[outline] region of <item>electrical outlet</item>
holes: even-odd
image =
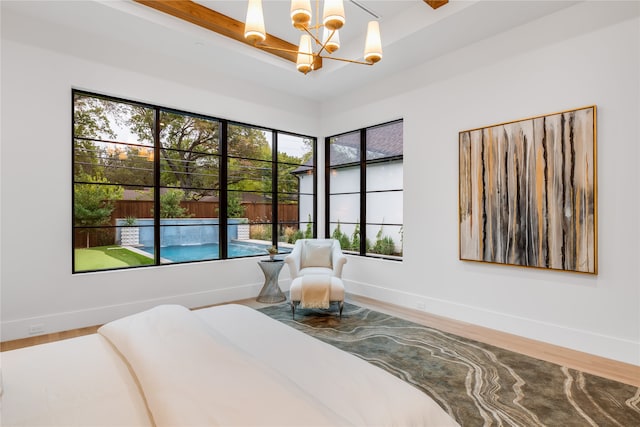
[[[424,302],[420,301],[416,303],[416,308],[420,310],[425,310],[426,307]]]
[[[43,324],[33,324],[35,325],[30,325],[29,330],[29,334],[34,335],[32,334],[37,334],[44,333],[45,331],[45,325]]]

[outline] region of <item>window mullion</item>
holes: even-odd
[[[161,256],[160,252],[161,246],[161,224],[160,220],[161,216],[160,190],[161,180],[161,164],[160,160],[161,146],[160,134],[161,130],[161,113],[159,108],[155,108],[154,111],[154,167],[154,219],[154,265],[161,265]]]
[[[325,141],[325,171],[324,175],[325,189],[325,229],[324,233],[325,237],[330,237],[330,201],[331,197],[330,190],[331,161],[330,152],[330,138],[326,136]]]
[[[359,250],[361,255],[366,255],[366,240],[367,236],[366,229],[366,175],[366,129],[361,129],[360,132],[360,246]]]
[[[317,202],[318,196],[317,192],[318,190],[317,155],[317,138],[312,138],[313,162],[313,203],[312,201],[313,209],[313,223],[312,228],[313,238],[317,238],[317,234],[318,232],[317,228],[318,218],[318,209],[317,211],[318,200]],[[326,216],[325,218],[325,224],[327,221]]]
[[[218,215],[219,237],[219,241],[220,259],[228,259],[228,223],[227,218],[228,212],[227,208],[228,200],[228,131],[229,122],[221,119],[219,127],[220,131],[219,139],[219,143],[221,158],[219,172],[220,190],[218,195],[219,199]]]
[[[271,167],[272,179],[272,186],[271,190],[272,194],[272,245],[278,246],[279,229],[278,206],[278,162],[277,164],[278,156],[278,132],[272,132],[272,163]]]

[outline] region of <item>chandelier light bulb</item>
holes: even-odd
[[[313,69],[313,63],[314,59],[312,51],[312,41],[310,35],[306,34],[301,35],[298,53],[297,58],[297,70],[305,74],[306,74]]]
[[[344,5],[342,0],[325,0],[324,4],[323,17],[323,24],[327,29],[332,30],[338,30],[344,25],[345,21]]]
[[[303,29],[308,27],[312,17],[310,0],[291,0],[291,14],[290,14],[294,28]]]
[[[253,44],[259,42],[263,42],[266,38],[266,34],[261,0],[249,0],[247,11],[244,36],[246,40]]]
[[[370,64],[374,64],[382,59],[382,47],[380,34],[379,25],[378,21],[370,21],[368,24],[365,46],[364,57],[365,61]]]
[[[340,44],[339,31],[337,30],[333,31],[333,35],[331,35],[332,32],[325,27],[323,31],[323,36],[322,43],[325,47],[326,51],[331,54],[338,50],[340,48]]]

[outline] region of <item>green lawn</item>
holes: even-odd
[[[133,266],[148,265],[153,264],[154,260],[119,246],[104,246],[102,247],[95,247],[87,249],[75,249],[75,271],[81,271],[100,270]]]

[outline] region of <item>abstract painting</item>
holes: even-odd
[[[597,274],[597,200],[596,165],[596,106],[591,106],[573,110],[459,132],[459,259],[467,260]]]

